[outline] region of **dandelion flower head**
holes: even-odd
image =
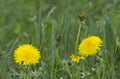
[[[26,44],[19,46],[14,52],[14,59],[16,63],[25,65],[29,65],[38,63],[41,57],[40,53],[37,48],[33,47],[34,46],[27,44]]]
[[[72,53],[71,57],[70,55],[71,61],[78,63],[81,59],[84,59],[84,57],[80,57],[79,55],[73,55]]]
[[[99,37],[95,36],[90,36],[88,37],[82,41],[78,48],[80,55],[84,56],[85,57],[96,54],[98,50],[99,52],[100,48],[101,44],[102,46],[102,41]]]

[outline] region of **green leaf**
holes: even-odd
[[[113,30],[111,26],[110,18],[108,16],[104,18],[106,19],[105,20],[104,33],[104,37],[105,47],[110,54],[111,52],[112,56],[115,52],[116,46],[115,38],[114,37]]]

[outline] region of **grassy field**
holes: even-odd
[[[120,0],[0,0],[0,79],[120,79],[120,23]],[[16,63],[14,57],[14,52],[19,46],[25,44],[31,44],[39,50],[41,57],[38,63],[30,65],[25,65]],[[101,49],[93,55],[86,57],[82,60],[81,58],[77,63],[71,59],[70,55],[81,55],[80,50],[79,52],[78,47],[85,38],[90,36],[95,36],[99,37],[102,41]],[[81,17],[82,19],[84,21],[81,21]]]

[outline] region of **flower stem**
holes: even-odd
[[[80,23],[77,35],[77,37],[75,45],[75,54],[77,51],[78,43],[80,36],[80,32],[82,27],[82,23]]]
[[[71,72],[68,66],[67,66],[63,64],[61,59],[60,58],[58,54],[59,53],[59,49],[57,48],[55,49],[56,53],[55,51],[56,60],[58,61],[68,74],[70,78],[71,79],[73,79]]]
[[[26,67],[28,68],[28,78],[31,79],[31,66]]]

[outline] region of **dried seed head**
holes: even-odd
[[[59,42],[60,42],[62,38],[61,39],[61,35],[58,35],[56,41]]]
[[[61,39],[62,39],[61,35],[58,35],[56,39],[56,42],[55,45],[57,49],[60,45]]]
[[[86,13],[84,12],[80,12],[79,17],[80,21],[84,21],[85,17],[86,17]]]

